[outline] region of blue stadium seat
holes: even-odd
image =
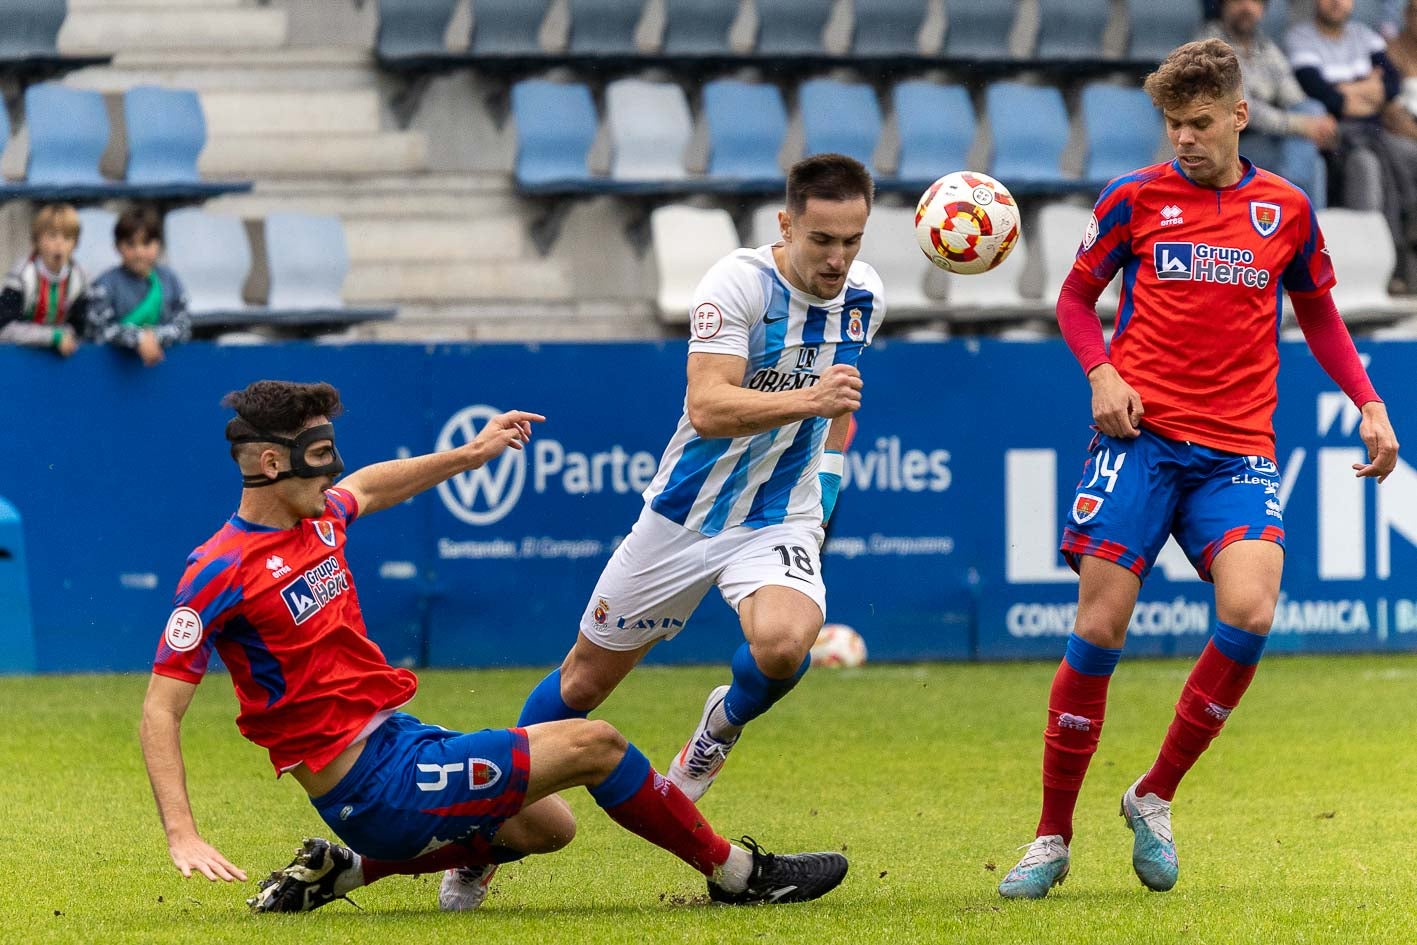
[[[1081,97],[1082,116],[1086,134],[1087,154],[1083,175],[1084,179],[1099,185],[1116,177],[1154,162],[1162,134],[1162,121],[1148,94],[1139,88],[1092,82],[1083,89]]]
[[[631,0],[569,0],[570,22],[568,52],[575,55],[616,56],[630,56],[638,53],[634,40],[637,25],[641,16],[642,4]]]
[[[198,95],[190,90],[139,86],[126,91],[124,98],[125,123],[128,151],[126,179],[129,185],[141,187],[148,196],[191,197],[250,190],[251,183],[223,183],[204,181],[198,172],[197,160],[206,143],[206,123]]]
[[[457,6],[457,0],[378,0],[379,23],[375,41],[375,51],[380,60],[431,56],[444,56],[448,52],[445,40],[446,31]]]
[[[540,29],[551,0],[474,0],[472,29],[468,51],[477,56],[511,57],[516,56],[538,56],[543,54],[539,39]]]
[[[580,83],[558,83],[536,78],[515,83],[511,92],[512,113],[517,127],[518,140],[515,175],[519,188],[529,192],[568,192],[595,188],[595,179],[590,175],[586,161],[597,130],[595,106],[588,87]]]
[[[1040,22],[1038,46],[1035,54],[1037,58],[1057,62],[1085,62],[1098,60],[1102,54],[1102,41],[1111,13],[1109,0],[1040,0],[1039,14]],[[1191,2],[1191,0],[1177,0],[1177,2]]]
[[[821,39],[835,0],[756,0],[759,28],[756,50],[757,56],[820,56],[826,53]]]
[[[703,89],[703,114],[708,133],[708,160],[706,174],[715,186],[733,189],[761,190],[780,188],[785,176],[777,159],[787,132],[787,112],[780,92],[775,85],[725,79],[708,82]]]
[[[895,176],[903,189],[918,190],[944,174],[965,168],[968,155],[977,132],[975,111],[967,91],[961,85],[942,85],[922,80],[910,80],[895,85],[892,95],[900,142],[899,159]]]
[[[0,60],[20,60],[37,57],[58,57],[57,37],[67,14],[67,0],[0,0],[0,23],[5,24],[0,31]]]
[[[344,308],[341,289],[349,268],[348,250],[341,221],[335,216],[294,213],[272,213],[265,219],[265,241],[269,279],[268,308],[294,311]]]
[[[1202,12],[1199,4],[1177,0],[1127,0],[1129,23],[1129,38],[1128,57],[1133,61],[1146,63],[1159,62],[1176,47],[1194,39],[1202,26]]]
[[[1015,192],[1042,192],[1068,189],[1071,182],[1066,181],[1061,170],[1061,161],[1069,136],[1069,123],[1062,95],[1056,87],[1028,85],[1016,82],[995,82],[988,87],[985,94],[987,116],[993,136],[993,158],[989,173]]]
[[[204,313],[223,313],[242,312],[248,308],[243,298],[243,289],[251,268],[252,254],[244,223],[236,216],[209,213],[196,208],[187,208],[169,212],[164,219],[165,246],[168,262],[180,278],[187,292],[190,311],[199,322]]]
[[[96,91],[75,89],[52,83],[43,83],[27,88],[24,98],[30,149],[26,180],[29,185],[55,185],[102,188],[107,183],[99,172],[99,163],[108,143],[110,128],[107,110],[102,94]]]
[[[809,155],[827,152],[843,153],[860,161],[869,168],[882,131],[882,117],[875,93],[869,85],[814,78],[799,87],[799,105],[805,138],[805,154]]]
[[[729,53],[729,32],[738,13],[736,5],[719,0],[665,0],[665,28],[663,42],[663,53],[668,56],[702,56],[725,55]]]
[[[1016,15],[1016,4],[1011,0],[994,0],[980,4],[972,0],[946,0],[946,32],[942,54],[943,58],[972,61],[1006,61],[1010,59],[1009,36]]]
[[[115,212],[99,207],[84,207],[79,209],[80,233],[73,258],[92,279],[122,263],[114,243],[114,227],[118,218]]]
[[[625,78],[608,83],[605,92],[606,124],[611,145],[610,178],[624,189],[628,189],[664,190],[669,182],[682,181],[687,177],[685,155],[693,130],[693,121],[684,91],[677,84],[646,81],[638,78]]]
[[[855,22],[852,45],[852,55],[859,57],[876,57],[919,56],[919,32],[927,11],[927,5],[919,0],[855,0]]]

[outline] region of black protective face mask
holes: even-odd
[[[308,428],[293,438],[281,436],[257,430],[237,417],[228,423],[227,438],[232,445],[232,455],[235,460],[237,445],[247,443],[271,443],[287,447],[290,452],[291,469],[279,472],[273,479],[262,474],[242,475],[243,485],[249,488],[264,487],[291,477],[314,478],[339,475],[345,468],[334,441],[334,427],[331,422]],[[326,439],[331,440],[332,460],[324,465],[316,466],[307,462],[305,453],[311,444]]]

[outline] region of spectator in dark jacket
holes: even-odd
[[[123,263],[96,279],[94,311],[95,333],[100,340],[136,352],[147,366],[154,366],[164,360],[166,348],[190,340],[191,325],[184,288],[173,271],[157,262],[162,250],[162,223],[156,212],[147,207],[127,210],[118,218],[114,231],[115,244]]]

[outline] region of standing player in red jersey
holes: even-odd
[[[581,719],[465,734],[425,724],[399,710],[416,694],[417,679],[410,670],[393,668],[367,634],[345,554],[346,527],[360,516],[388,508],[528,441],[540,415],[516,410],[492,418],[474,440],[458,449],[363,467],[333,487],[343,468],[331,421],[342,411],[337,391],[331,385],[260,381],[222,400],[237,413],[225,430],[245,485],[237,513],[191,555],[158,651],[143,711],[140,742],[174,865],[187,877],[196,871],[213,880],[245,880],[246,875],[198,833],[187,794],[180,725],[215,649],[229,669],[241,708],[236,722],[244,737],[267,749],[278,776],[288,772],[308,792],[313,806],[349,847],[307,839],[293,862],[267,879],[250,903],[255,911],[309,911],[388,875],[444,871],[438,905],[449,912],[480,907],[497,864],[564,847],[574,835],[575,819],[557,792],[582,784],[617,823],[684,860],[708,878],[711,898],[733,904],[805,901],[830,892],[846,874],[846,859],[837,853],[773,856],[746,838],[738,847],[716,833],[690,801],[608,723]]]
[[[1104,188],[1057,305],[1060,328],[1090,381],[1097,430],[1063,535],[1062,551],[1079,574],[1079,601],[1074,629],[1051,689],[1044,742],[1042,814],[1033,844],[998,887],[1006,898],[1040,898],[1068,875],[1073,810],[1103,723],[1108,681],[1118,661],[1142,581],[1168,537],[1173,534],[1203,579],[1214,583],[1217,627],[1186,682],[1155,764],[1123,793],[1121,811],[1134,836],[1132,866],[1148,889],[1170,890],[1179,876],[1171,823],[1171,802],[1181,779],[1218,733],[1254,676],[1281,588],[1284,534],[1273,428],[1282,291],[1288,291],[1308,345],[1323,368],[1362,411],[1360,432],[1371,462],[1354,466],[1357,476],[1384,479],[1396,466],[1398,446],[1394,431],[1329,294],[1335,278],[1316,218],[1302,190],[1240,157],[1237,138],[1249,120],[1238,63],[1230,46],[1215,38],[1179,46],[1144,85],[1162,114],[1176,159],[1122,176]],[[1101,291],[1120,269],[1124,282],[1110,351],[1094,308]]]

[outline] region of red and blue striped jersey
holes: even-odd
[[[278,773],[302,763],[317,772],[359,737],[377,714],[407,703],[416,693],[417,679],[410,670],[391,667],[378,646],[368,637],[344,550],[347,526],[359,513],[351,493],[337,488],[326,491],[324,513],[288,529],[272,529],[234,517],[190,555],[154,663],[154,673],[196,684],[205,675],[214,647],[229,671],[241,706],[236,725],[246,738],[267,749]]]
[[[1142,398],[1145,426],[1166,437],[1243,455],[1275,456],[1272,416],[1277,403],[1278,337],[1284,290],[1297,297],[1319,296],[1334,284],[1334,274],[1315,215],[1305,194],[1283,178],[1245,162],[1241,181],[1221,190],[1197,185],[1173,161],[1144,168],[1111,181],[1100,195],[1073,268],[1094,285],[1106,285],[1120,269],[1122,285],[1115,332],[1108,348],[1113,365]]]

